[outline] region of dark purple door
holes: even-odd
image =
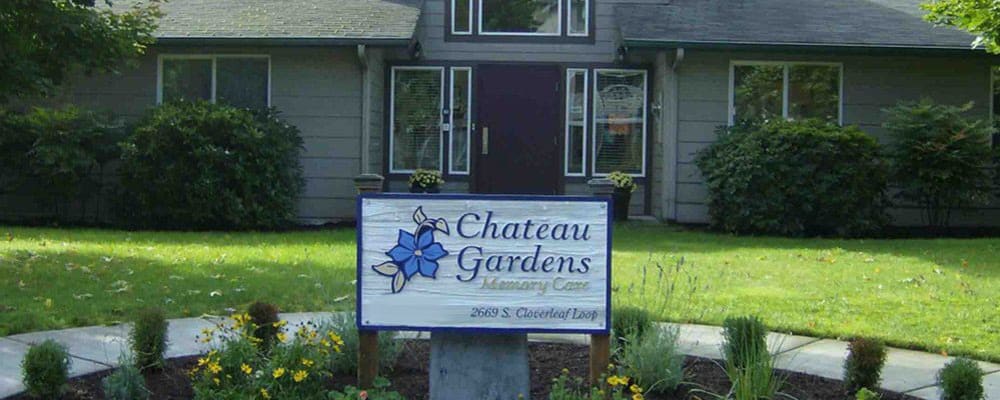
[[[560,89],[561,73],[558,66],[482,65],[477,70],[476,98],[478,106],[478,126],[476,142],[477,167],[475,171],[475,191],[481,193],[522,194],[557,194],[559,190],[559,172],[560,160],[559,141],[562,124],[560,117]]]

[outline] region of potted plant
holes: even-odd
[[[607,179],[613,183],[614,189],[612,196],[614,205],[613,214],[615,221],[627,221],[629,216],[629,209],[632,193],[638,188],[631,175],[618,171],[615,171],[608,175]]]
[[[440,193],[440,186],[445,182],[442,177],[440,172],[435,170],[418,169],[409,177],[409,188],[411,193]]]

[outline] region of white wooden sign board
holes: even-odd
[[[449,330],[539,332],[608,333],[610,319],[611,239],[610,200],[585,197],[380,194],[361,196],[358,201],[357,325],[362,329],[387,330]]]

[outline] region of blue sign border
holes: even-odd
[[[611,329],[612,244],[613,224],[613,201],[610,197],[566,196],[510,195],[434,194],[385,193],[360,194],[356,201],[356,235],[357,241],[356,264],[356,302],[355,306],[356,324],[359,330],[376,331],[419,331],[473,333],[559,333],[582,334],[609,334]],[[607,253],[606,278],[606,316],[604,329],[558,329],[536,328],[503,328],[443,327],[364,325],[362,314],[362,285],[363,217],[362,208],[364,199],[430,199],[447,200],[483,200],[516,201],[579,202],[607,203],[607,238],[606,249]]]

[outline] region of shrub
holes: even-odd
[[[206,229],[251,228],[271,228],[286,225],[294,218],[297,198],[304,185],[298,156],[303,143],[297,128],[282,121],[274,109],[257,112],[204,102],[176,102],[162,105],[148,112],[137,125],[133,133],[123,144],[121,175],[124,205],[131,220],[145,227]]]
[[[708,191],[709,211],[714,228],[736,233],[761,233],[799,236],[821,234],[855,236],[877,231],[887,223],[885,193],[887,186],[885,169],[879,157],[879,147],[876,140],[855,127],[842,127],[816,120],[788,121],[778,119],[755,126],[721,128],[719,140],[698,154],[696,162],[704,176]]]
[[[102,384],[105,397],[106,400],[144,400],[149,398],[150,393],[146,386],[144,378],[140,371],[135,365],[135,361],[126,357],[121,357],[119,360],[120,367],[107,377],[103,379]]]
[[[785,382],[775,373],[774,358],[766,349],[761,350],[752,346],[738,349],[739,353],[734,357],[726,360],[726,373],[732,385],[729,393],[725,398],[737,400],[748,400],[775,399]]]
[[[849,341],[848,348],[849,352],[844,364],[844,380],[845,388],[850,394],[854,394],[863,388],[878,389],[881,378],[881,371],[887,356],[887,350],[884,344],[877,340],[862,338],[857,338]]]
[[[984,399],[984,390],[982,377],[984,372],[975,361],[962,358],[958,358],[948,363],[938,374],[938,380],[942,391],[941,400],[980,400]]]
[[[0,194],[14,192],[26,180],[28,173],[28,155],[34,142],[32,132],[25,117],[5,108],[0,108]]]
[[[248,314],[252,323],[252,336],[257,339],[256,343],[259,349],[263,351],[269,351],[277,341],[277,335],[281,330],[279,323],[279,309],[274,305],[261,302],[254,302],[248,309]]]
[[[627,338],[626,343],[622,350],[621,362],[627,375],[631,376],[637,384],[651,392],[667,393],[676,389],[684,377],[683,368],[684,355],[679,352],[677,345],[678,331],[676,327],[666,329],[655,329],[640,337],[631,336]]]
[[[974,121],[963,117],[972,107],[972,103],[959,107],[936,104],[926,99],[919,102],[904,102],[886,110],[887,118],[884,125],[892,139],[889,155],[892,183],[900,188],[899,195],[902,199],[915,202],[922,207],[927,222],[933,227],[942,228],[949,226],[951,213],[954,208],[981,203],[989,199],[992,155],[990,144],[992,128],[988,121]]]
[[[23,382],[29,395],[39,398],[51,399],[58,398],[64,392],[69,373],[70,361],[69,355],[65,347],[50,339],[31,347],[26,354],[22,362]]]
[[[634,336],[640,338],[644,336],[646,332],[652,330],[654,323],[652,317],[649,312],[642,308],[631,306],[622,306],[613,308],[612,315],[612,328],[613,334],[619,341],[623,338]]]
[[[164,364],[164,355],[167,345],[167,336],[168,324],[163,311],[157,308],[142,309],[136,316],[130,335],[130,345],[135,358],[136,366],[141,370],[162,368]]]
[[[747,366],[752,362],[764,360],[763,356],[768,354],[766,339],[768,331],[760,319],[754,316],[746,316],[744,317],[731,317],[724,320],[723,325],[723,354],[727,362],[737,369],[741,369]],[[761,356],[755,353],[762,353]]]
[[[339,333],[344,343],[338,356],[332,359],[330,367],[332,371],[347,374],[355,374],[358,368],[359,334],[355,321],[355,313],[339,313],[333,315],[330,319],[321,324],[318,329],[319,333],[334,332]],[[380,371],[385,372],[392,371],[401,350],[401,344],[393,338],[393,332],[383,331],[378,334],[378,363]]]

